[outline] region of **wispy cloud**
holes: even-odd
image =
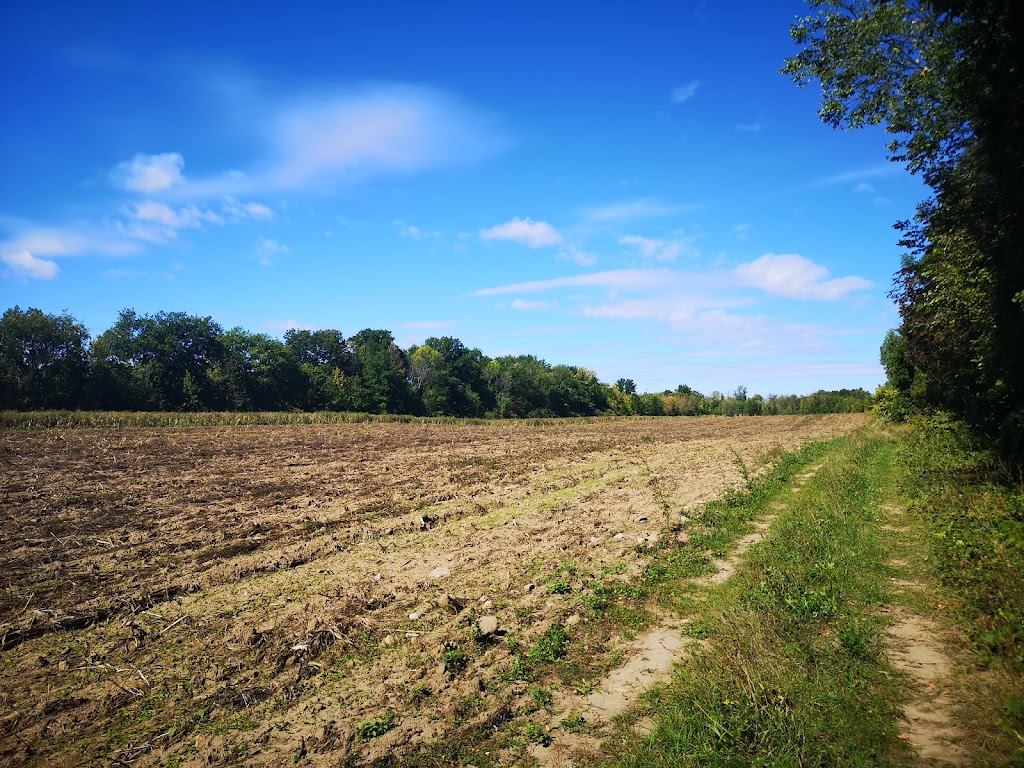
[[[751,262],[739,265],[734,273],[739,284],[755,287],[771,295],[804,300],[832,300],[841,298],[849,293],[871,287],[872,282],[857,276],[829,279],[829,270],[804,257],[794,254],[766,254]]]
[[[515,217],[509,221],[481,231],[480,236],[483,241],[500,240],[514,241],[531,248],[537,248],[559,244],[564,240],[563,236],[549,223],[542,221],[534,221],[528,217],[524,219]]]
[[[38,258],[28,251],[23,251],[0,252],[0,259],[11,271],[15,277],[48,280],[55,278],[59,271],[59,266],[52,260]]]
[[[287,255],[290,251],[289,247],[282,243],[272,239],[261,237],[257,243],[257,251],[260,256],[260,264],[264,266],[271,266],[275,257],[279,255]]]
[[[242,202],[231,196],[225,196],[222,205],[222,212],[233,221],[240,221],[248,219],[263,221],[272,220],[275,216],[274,210],[264,204],[253,201]]]
[[[874,194],[877,192],[876,188],[872,185],[866,182],[860,182],[854,186],[851,191],[855,193],[869,193]]]
[[[672,281],[672,273],[668,270],[652,270],[626,269],[582,274],[544,280],[532,281],[510,284],[477,290],[471,295],[478,296],[488,296],[521,293],[538,293],[563,288],[602,288],[615,290],[652,288],[665,283],[667,279]]]
[[[696,209],[701,206],[690,204],[671,204],[654,197],[646,197],[631,200],[627,200],[583,208],[580,212],[582,219],[589,224],[600,224],[626,222],[668,217],[680,213]]]
[[[900,174],[903,170],[897,163],[887,163],[830,175],[811,182],[809,186],[813,188],[819,188],[865,181],[869,179]]]
[[[617,241],[631,250],[633,255],[649,261],[674,261],[681,256],[689,253],[693,243],[693,238],[659,239],[650,238],[638,235],[623,235]]]
[[[115,167],[110,175],[116,186],[129,191],[169,196],[186,200],[329,188],[383,175],[414,174],[440,168],[474,163],[502,149],[509,142],[493,117],[437,89],[401,84],[375,84],[345,89],[312,89],[288,99],[265,99],[249,80],[245,88],[233,93],[255,127],[255,153],[244,169],[230,168],[205,176],[184,175],[185,159],[176,151],[150,155],[139,154]],[[251,209],[250,218],[260,218]]]
[[[415,226],[400,220],[394,220],[393,224],[400,236],[406,238],[417,240],[440,238],[443,233],[436,231],[427,231]]]
[[[700,84],[698,80],[694,80],[676,87],[671,91],[671,101],[675,104],[681,104],[693,98],[696,94]]]
[[[516,299],[507,306],[519,311],[546,311],[550,309],[552,305],[548,302],[538,301],[528,301],[520,299]]]
[[[0,241],[0,259],[7,267],[4,276],[21,280],[30,279],[52,280],[59,274],[60,270],[54,258],[88,255],[121,256],[136,253],[139,249],[139,244],[125,237],[122,233],[80,224],[58,227],[40,226],[32,222],[9,217],[0,217],[0,228],[8,233],[7,239]]]
[[[737,224],[732,228],[731,232],[734,237],[739,240],[743,240],[748,238],[751,227],[750,223],[746,222],[742,222]]]
[[[598,261],[598,257],[594,254],[585,251],[574,245],[569,245],[557,255],[559,259],[570,260],[581,266],[594,266]]]
[[[176,152],[169,152],[155,155],[137,154],[131,159],[120,163],[111,171],[111,178],[115,185],[129,191],[150,194],[168,189],[185,182],[182,173],[184,166],[184,160],[181,154]]]
[[[132,204],[123,210],[126,220],[118,222],[120,231],[129,237],[153,243],[165,243],[177,237],[179,230],[187,228],[202,228],[205,223],[224,225],[224,219],[217,213],[194,206],[187,206],[176,211],[164,203],[155,201],[145,201]]]
[[[734,129],[738,132],[755,133],[760,132],[764,126],[763,122],[757,121],[750,123],[741,123],[736,125]]]

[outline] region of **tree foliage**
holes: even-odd
[[[920,204],[914,220],[897,224],[907,253],[892,290],[903,320],[897,341],[887,337],[882,359],[890,373],[888,398],[899,410],[909,407],[946,410],[958,417],[1005,458],[1018,463],[1024,456],[1024,211],[1024,44],[1021,5],[1015,0],[828,0],[810,2],[815,14],[799,21],[791,31],[801,50],[783,69],[802,84],[816,78],[822,84],[822,120],[839,128],[881,123],[895,137],[890,147],[892,157],[923,177],[932,195]]]
[[[863,389],[819,392],[806,396],[749,396],[741,385],[730,398],[714,392],[709,398],[687,386],[662,393],[638,393],[632,379],[620,379],[613,387],[601,382],[595,372],[584,367],[550,364],[532,355],[491,358],[453,337],[430,337],[422,345],[401,350],[388,330],[364,329],[347,340],[339,330],[288,330],[283,340],[237,328],[225,331],[211,319],[178,312],[140,315],[132,310],[122,311],[114,325],[91,342],[86,328],[69,315],[48,315],[36,309],[22,311],[15,306],[0,318],[0,408],[18,410],[49,409],[282,411],[287,410],[325,410],[468,417],[531,418],[613,415],[761,415],[865,411],[871,398]]]

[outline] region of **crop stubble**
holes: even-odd
[[[450,733],[459,701],[478,694],[490,674],[509,660],[501,644],[473,657],[459,676],[443,669],[445,643],[465,642],[473,613],[497,615],[503,629],[528,638],[575,611],[570,596],[547,593],[542,582],[558,564],[571,561],[590,571],[625,563],[623,579],[640,571],[644,554],[634,546],[659,535],[667,519],[742,482],[743,466],[754,472],[784,451],[849,432],[864,423],[862,415],[808,417],[598,420],[583,422],[460,424],[362,424],[170,429],[12,431],[0,433],[0,542],[4,579],[0,603],[0,764],[72,764],[84,757],[148,765],[179,754],[183,765],[232,760],[270,765],[299,756],[311,764],[337,764],[337,754],[358,749],[368,760],[415,740],[436,740]],[[392,715],[396,727],[370,744],[358,741],[357,726],[375,717]],[[442,607],[446,597],[467,608],[458,615]]]

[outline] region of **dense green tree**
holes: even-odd
[[[0,316],[0,409],[68,409],[85,407],[89,367],[89,332],[69,314],[53,315],[31,308],[23,311],[16,306]]]
[[[910,380],[926,405],[952,411],[1007,457],[1019,461],[1024,452],[1024,258],[1024,122],[1024,27],[1021,4],[1015,0],[829,0],[810,3],[816,14],[794,25],[793,36],[802,49],[783,69],[803,84],[814,78],[822,82],[822,118],[831,125],[848,128],[881,123],[893,134],[892,157],[923,177],[933,194],[920,205],[914,221],[899,224],[908,253],[892,292],[902,316],[903,359],[915,370]],[[890,380],[892,390],[908,395]]]
[[[213,408],[220,398],[218,385],[209,375],[210,371],[224,359],[225,351],[222,341],[223,329],[209,317],[199,317],[180,312],[162,312],[147,316],[140,316],[132,310],[123,310],[113,327],[99,336],[94,346],[94,356],[99,367],[104,369],[104,380],[126,388],[119,398],[133,408],[144,410],[199,410]]]
[[[425,412],[430,415],[441,414],[470,417],[482,416],[490,404],[491,394],[486,388],[484,374],[487,361],[478,349],[468,349],[458,338],[446,337],[429,337],[422,347],[415,349],[412,354],[416,359],[414,372]]]
[[[407,378],[408,364],[405,353],[395,344],[392,334],[386,330],[364,329],[350,339],[355,358],[355,380],[351,387],[353,407],[360,411],[372,413],[409,413],[413,408],[412,392]]]
[[[285,343],[298,363],[304,392],[298,399],[297,406],[307,410],[350,410],[354,407],[352,393],[357,383],[356,374],[356,360],[352,349],[341,332],[333,329],[326,329],[317,331],[290,329],[285,334]]]
[[[542,416],[549,406],[548,402],[550,369],[545,362],[531,355],[505,356],[489,360],[484,370],[484,378],[494,400],[494,415],[503,418],[517,418]]]

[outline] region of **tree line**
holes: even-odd
[[[620,379],[612,385],[601,382],[593,371],[579,366],[551,365],[532,355],[490,357],[450,336],[428,338],[423,344],[401,349],[388,330],[365,329],[348,338],[337,330],[288,330],[281,339],[236,328],[225,330],[211,318],[170,311],[143,316],[130,309],[123,310],[112,327],[92,339],[85,326],[68,313],[51,314],[15,306],[0,317],[0,410],[217,411],[344,411],[431,416],[525,418],[613,415],[759,415],[861,412],[869,408],[872,396],[863,389],[817,392],[808,396],[748,394],[744,386],[727,395],[716,391],[707,396],[685,385],[659,393],[638,393],[632,379]]]
[[[836,127],[849,128],[882,123],[893,136],[890,157],[921,177],[931,192],[912,219],[897,223],[905,255],[891,294],[899,309],[902,324],[886,336],[880,353],[889,381],[877,394],[880,411],[898,420],[912,413],[946,412],[959,420],[1005,464],[1020,467],[1024,459],[1024,3],[1007,0],[811,0],[812,15],[792,27],[793,38],[802,49],[783,69],[802,84],[816,78],[822,84],[822,120]]]

